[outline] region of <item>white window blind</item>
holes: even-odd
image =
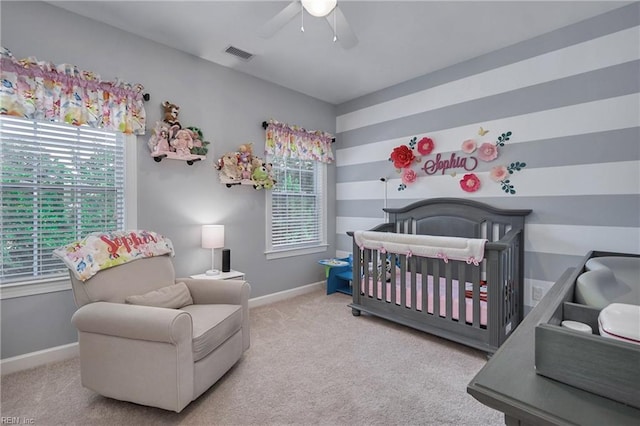
[[[52,256],[53,249],[83,237],[92,232],[124,229],[125,207],[125,155],[124,136],[119,133],[49,122],[38,122],[0,115],[0,144],[1,188],[0,238],[2,250],[0,266],[0,284],[46,279],[68,272],[60,260]]]
[[[273,166],[273,172],[276,183],[268,198],[270,214],[268,219],[268,234],[267,251],[275,251],[318,246],[326,242],[325,219],[325,207],[326,201],[324,176],[326,165],[313,161],[270,156],[268,160]]]

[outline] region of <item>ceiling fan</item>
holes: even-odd
[[[352,48],[358,43],[358,39],[352,30],[345,16],[337,5],[337,0],[294,0],[277,14],[263,25],[260,31],[260,35],[265,38],[269,38],[274,35],[291,20],[300,13],[306,12],[315,17],[325,17],[327,21],[332,28],[334,33],[334,42],[340,42],[343,48],[348,49]],[[302,26],[300,31],[304,31],[304,26]]]

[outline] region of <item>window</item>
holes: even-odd
[[[267,258],[273,258],[319,251],[325,251],[326,245],[326,164],[316,161],[270,156],[266,160],[273,165],[273,174],[277,183],[273,189],[267,192]]]
[[[119,133],[50,122],[39,122],[0,115],[1,192],[0,237],[2,249],[0,268],[0,284],[36,283],[68,277],[67,270],[60,260],[52,256],[53,249],[83,237],[92,232],[119,229],[125,229],[125,136]]]

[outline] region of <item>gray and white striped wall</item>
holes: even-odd
[[[640,3],[634,3],[605,14],[414,79],[337,106],[336,177],[336,231],[337,255],[343,255],[351,251],[351,241],[345,231],[370,228],[384,221],[383,206],[398,207],[420,199],[436,197],[466,197],[504,208],[528,208],[534,211],[527,219],[525,254],[525,305],[533,307],[532,288],[548,290],[566,268],[577,265],[582,257],[591,250],[640,253]],[[397,190],[400,179],[388,157],[395,145],[408,144],[410,138],[428,136],[434,140],[437,151],[447,158],[467,139],[492,142],[506,130],[514,134],[501,150],[499,159],[489,163],[480,162],[475,172],[482,180],[482,188],[474,193],[464,193],[459,186],[460,175],[419,173],[418,181],[402,191]],[[507,194],[487,176],[491,166],[524,160],[526,168],[511,177],[517,194]],[[479,127],[490,130],[483,138],[477,135]]]

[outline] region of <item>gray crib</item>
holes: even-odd
[[[468,199],[439,198],[419,201],[402,208],[384,208],[389,215],[389,222],[376,227],[375,231],[411,234],[487,239],[484,252],[484,260],[478,265],[464,261],[386,252],[379,249],[358,247],[353,237],[353,276],[352,289],[353,301],[350,306],[355,317],[364,312],[491,353],[495,352],[523,319],[524,219],[532,210],[506,210]]]

